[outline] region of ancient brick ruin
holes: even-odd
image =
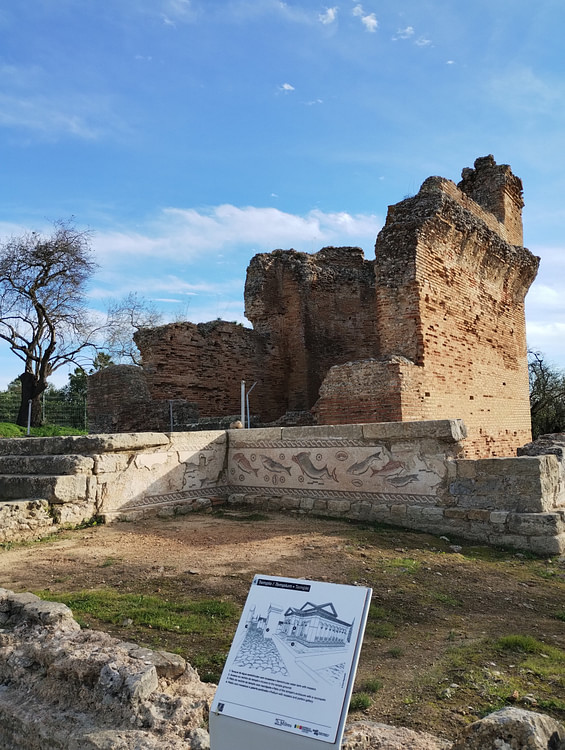
[[[252,411],[264,425],[290,414],[313,415],[318,424],[335,424],[463,418],[468,430],[465,451],[467,457],[509,456],[531,439],[523,300],[537,272],[539,259],[522,246],[522,184],[507,165],[498,165],[490,155],[476,160],[474,169],[464,169],[459,185],[438,176],[426,179],[417,195],[390,207],[387,220],[375,243],[376,261],[366,260],[360,247],[324,248],[315,254],[279,250],[254,256],[248,268],[244,310],[254,329],[222,321],[203,324],[179,323],[141,331],[134,337],[142,356],[143,367],[131,380],[133,391],[123,385],[130,381],[115,368],[90,377],[89,418],[92,431],[167,430],[169,399],[186,405],[187,413],[218,417],[239,414],[240,379],[258,383],[253,393]]]

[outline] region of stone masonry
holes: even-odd
[[[524,297],[537,272],[538,260],[522,246],[521,210],[523,205],[521,183],[506,165],[496,165],[492,156],[476,160],[474,169],[465,169],[459,186],[438,176],[427,179],[417,195],[389,208],[387,220],[376,241],[376,299],[379,339],[377,360],[348,363],[331,369],[322,387],[315,409],[319,423],[343,423],[361,420],[388,421],[457,417],[464,419],[469,434],[465,447],[467,457],[508,456],[531,438],[524,310]]]
[[[390,207],[387,220],[376,241],[376,261],[365,260],[361,248],[327,247],[312,255],[291,250],[257,254],[248,267],[244,305],[253,329],[222,321],[203,324],[179,323],[139,331],[135,337],[144,364],[127,387],[127,377],[117,379],[110,368],[92,376],[89,397],[89,419],[92,431],[133,429],[131,415],[151,422],[145,429],[168,429],[168,400],[189,405],[201,416],[220,417],[239,413],[240,379],[257,384],[250,405],[261,423],[271,423],[291,414],[314,413],[317,424],[333,424],[463,418],[469,431],[464,448],[467,457],[510,456],[531,438],[525,332],[524,298],[536,274],[539,260],[522,246],[522,184],[507,165],[497,165],[492,156],[477,159],[473,168],[465,168],[459,185],[438,176],[426,179],[417,195]]]
[[[428,532],[450,534],[473,541],[522,549],[545,555],[565,553],[565,461],[562,440],[549,437],[526,447],[523,457],[469,459],[464,456],[465,426],[459,419],[299,427],[274,427],[245,430],[123,434],[57,438],[0,439],[0,541],[37,538],[53,531],[60,525],[80,523],[95,516],[133,520],[150,515],[173,516],[228,502],[272,510],[382,522]]]

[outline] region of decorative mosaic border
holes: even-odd
[[[344,491],[325,489],[306,489],[286,487],[277,489],[269,487],[260,487],[231,485],[227,487],[230,494],[236,495],[267,496],[279,497],[284,496],[299,498],[309,498],[325,500],[348,500],[353,502],[364,501],[376,502],[388,504],[437,505],[438,497],[433,495],[378,493],[351,491]]]
[[[188,502],[202,498],[208,498],[226,494],[226,485],[219,487],[213,487],[168,493],[159,495],[154,495],[146,496],[129,501],[115,510],[114,512],[120,512],[123,510],[132,510],[155,505],[166,505],[174,503]]]

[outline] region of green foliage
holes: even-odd
[[[381,680],[377,678],[372,678],[363,682],[361,686],[360,692],[363,692],[373,694],[379,691],[383,686],[383,684]]]
[[[141,594],[120,594],[113,590],[98,589],[100,590],[56,594],[46,591],[35,592],[43,599],[62,602],[71,608],[74,614],[81,617],[89,616],[96,620],[117,625],[128,617],[135,625],[184,634],[216,634],[222,630],[227,623],[235,623],[240,612],[232,602],[215,600],[183,600],[169,601],[160,597]]]
[[[402,557],[404,558],[397,558],[390,560],[387,564],[391,569],[395,569],[399,572],[406,574],[412,574],[419,570],[420,566],[420,562],[411,558]]]
[[[496,649],[503,651],[509,651],[521,653],[536,654],[542,653],[550,647],[531,636],[517,635],[510,635],[499,638],[494,645]]]
[[[0,422],[0,437],[6,438],[19,437],[24,436],[26,432],[25,428],[24,428],[12,423]]]
[[[371,706],[372,702],[370,695],[364,692],[360,692],[352,694],[349,707],[349,712],[362,711],[367,709]]]

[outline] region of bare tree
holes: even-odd
[[[68,362],[78,364],[79,355],[93,345],[91,337],[93,329],[88,318],[85,302],[85,286],[96,269],[90,246],[90,232],[77,230],[70,221],[55,221],[50,237],[31,231],[9,239],[0,246],[0,338],[8,343],[12,351],[24,364],[24,371],[19,377],[21,384],[21,402],[17,423],[27,425],[28,405],[32,401],[31,422],[35,427],[41,420],[40,395],[47,388],[49,375]]]
[[[108,307],[106,329],[106,342],[104,347],[114,361],[140,364],[140,355],[133,339],[134,333],[142,328],[159,326],[162,320],[162,315],[151,301],[141,297],[136,293],[130,292],[127,296],[120,300],[112,302]]]
[[[535,440],[539,435],[560,432],[565,430],[565,373],[547,362],[543,354],[538,351],[529,351],[530,406],[532,425],[532,433]]]

